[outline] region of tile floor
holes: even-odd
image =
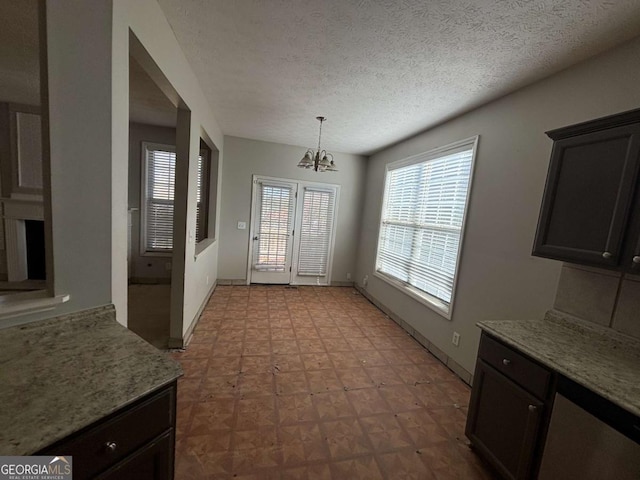
[[[130,284],[128,288],[128,328],[159,349],[166,349],[168,345],[170,324],[170,304],[171,284]]]
[[[186,351],[172,353],[186,371],[178,386],[176,479],[421,479],[492,479],[481,460],[469,449],[464,430],[470,388],[399,327],[352,288],[259,286],[243,287],[220,286],[214,291]]]

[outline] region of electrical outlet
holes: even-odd
[[[172,269],[172,263],[170,262],[166,262],[165,265],[165,270],[167,271],[171,271]]]
[[[346,275],[346,279],[349,280],[351,280],[351,273],[347,273]]]
[[[206,277],[206,285],[209,285],[209,281],[210,281],[208,274]]]
[[[453,332],[452,341],[452,342],[456,347],[459,346],[460,338],[460,334],[457,332]]]
[[[362,282],[363,286],[365,286],[365,288],[368,284],[368,279],[369,279],[368,275],[365,275]]]

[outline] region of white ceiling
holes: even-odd
[[[205,92],[224,134],[308,147],[317,143],[318,115],[329,117],[323,128],[323,147],[335,151],[369,154],[470,109],[630,39],[640,34],[640,1],[634,0],[226,0],[158,0]]]

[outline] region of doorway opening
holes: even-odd
[[[251,222],[248,271],[247,275],[248,283],[299,285],[321,285],[325,286],[330,284],[336,225],[339,189],[337,185],[261,176],[254,176],[253,181]]]
[[[174,229],[174,211],[176,175],[176,134],[178,109],[138,60],[132,54],[129,66],[129,154],[128,243],[128,328],[158,348],[168,348],[170,339]]]

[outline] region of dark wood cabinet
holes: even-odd
[[[466,434],[475,450],[490,463],[503,478],[522,480],[535,478],[537,470],[550,410],[552,383],[552,374],[547,369],[489,336],[483,334],[480,347],[466,428]]]
[[[173,478],[175,436],[176,382],[151,393],[133,404],[42,450],[38,455],[56,455],[73,456],[73,478],[79,480],[94,478],[111,479],[164,480]]]
[[[172,432],[168,432],[158,438],[125,459],[98,477],[99,480],[139,480],[143,479],[166,480],[173,479],[174,468],[172,451],[174,447],[174,440]]]
[[[570,262],[623,270],[640,269],[639,231],[640,216],[634,213],[634,205],[638,200],[638,181],[640,170],[640,110],[633,111],[547,132],[554,142],[533,251],[533,255]]]

